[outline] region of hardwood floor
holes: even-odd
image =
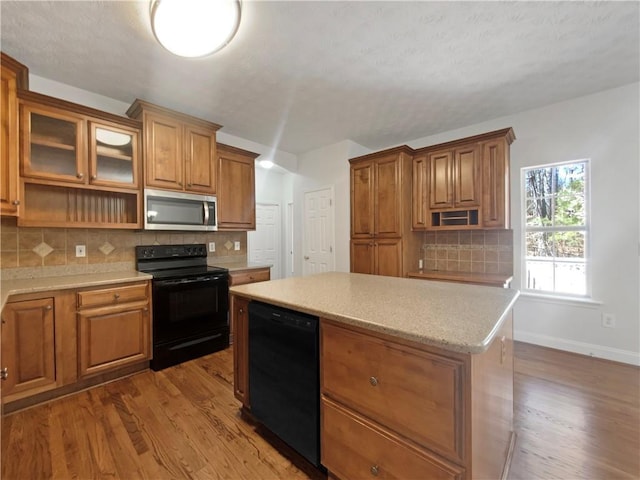
[[[39,406],[9,415],[5,418],[2,433],[2,479],[95,479],[100,478],[147,479],[322,479],[322,475],[303,462],[272,436],[242,419],[232,389],[232,353],[230,349],[156,373],[149,371]],[[640,479],[640,402],[640,368],[523,344],[516,344],[515,423],[519,435],[510,475],[513,480],[549,479]]]

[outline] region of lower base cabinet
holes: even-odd
[[[21,408],[136,371],[147,367],[151,356],[150,282],[111,285],[107,287],[49,292],[45,294],[26,294],[13,296],[2,311],[2,368],[6,368],[8,375],[2,386],[2,401],[7,412]]]
[[[250,409],[249,390],[249,359],[248,312],[249,300],[232,294],[231,301],[232,333],[235,340],[233,348],[234,374],[234,394],[237,399],[242,402],[244,408]]]

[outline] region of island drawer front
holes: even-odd
[[[148,282],[115,287],[88,290],[77,292],[77,306],[79,309],[86,308],[121,304],[134,301],[146,300],[148,297]]]
[[[322,463],[333,474],[342,479],[348,480],[363,478],[400,479],[414,479],[459,480],[464,478],[464,469],[448,462],[405,442],[394,434],[378,427],[355,413],[324,397],[322,401]]]
[[[266,269],[253,270],[238,272],[230,272],[229,279],[230,277],[230,286],[234,286],[258,282],[266,281],[270,280],[270,269],[266,268]]]
[[[322,367],[321,372],[321,387],[323,393],[338,400],[400,434],[456,462],[464,463],[463,438],[463,362],[422,351],[364,334],[358,333],[323,322],[321,342]]]

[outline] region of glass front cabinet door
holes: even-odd
[[[89,122],[89,142],[90,154],[89,159],[90,183],[97,185],[111,186],[138,187],[138,131],[121,127],[109,126],[94,122]]]

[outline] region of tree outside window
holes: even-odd
[[[588,296],[587,263],[588,231],[588,160],[573,161],[574,162],[523,169],[524,215],[523,221],[524,231],[524,277],[522,285],[524,289],[552,293],[584,296]]]

